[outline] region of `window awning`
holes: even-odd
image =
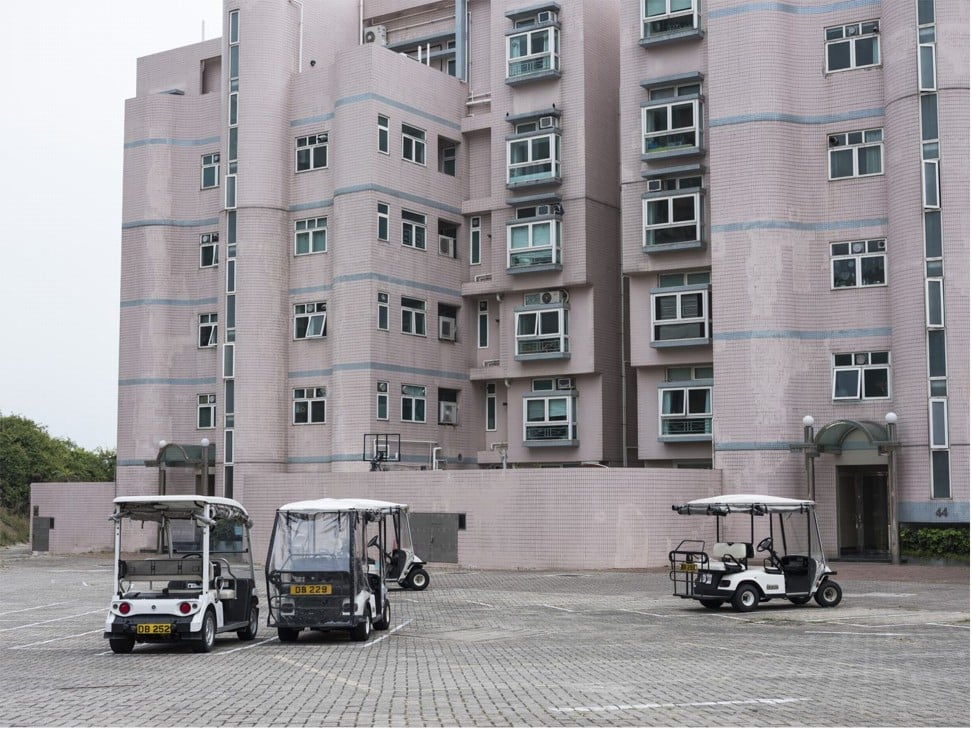
[[[877,449],[891,445],[891,443],[887,429],[884,425],[871,421],[837,420],[825,426],[818,431],[813,439],[815,443],[822,452],[840,453],[846,440],[855,432],[859,432],[863,434],[870,445]]]

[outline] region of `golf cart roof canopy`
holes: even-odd
[[[213,518],[227,519],[251,526],[251,520],[243,505],[233,499],[196,495],[165,495],[163,496],[128,496],[115,498],[113,502],[115,507],[113,519],[126,518],[142,521],[162,522],[163,518],[186,519],[196,516],[203,516],[206,504],[210,506],[210,513]]]
[[[766,495],[744,494],[736,494],[710,497],[691,501],[684,504],[672,506],[673,510],[682,515],[726,515],[730,513],[747,513],[755,515],[762,515],[770,513],[805,512],[812,511],[814,507],[814,502],[810,500],[802,500]]]
[[[384,501],[369,499],[345,498],[325,498],[321,499],[293,502],[282,506],[277,509],[278,512],[319,513],[330,513],[360,511],[388,513],[394,511],[407,510],[407,505]]]

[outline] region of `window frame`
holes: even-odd
[[[406,335],[427,337],[428,312],[428,302],[414,297],[401,296],[401,332]]]
[[[560,30],[556,25],[552,24],[541,27],[525,27],[507,35],[505,44],[506,62],[506,80],[515,80],[540,74],[560,73]],[[512,55],[514,40],[526,37],[525,53],[516,56]],[[546,35],[544,51],[533,51],[533,35]]]
[[[379,241],[389,242],[390,238],[390,204],[379,201],[377,203],[377,223],[376,236]]]
[[[474,216],[470,218],[469,229],[469,265],[482,265],[482,220],[481,216]]]
[[[832,133],[828,135],[828,180],[833,181],[879,176],[884,174],[884,144],[883,127]],[[862,153],[873,148],[878,148],[879,154],[880,171],[860,173]],[[852,173],[834,176],[834,162],[835,154],[850,152]],[[867,136],[876,132],[880,133],[880,140],[874,140],[868,141]],[[852,140],[857,135],[861,135],[861,140],[856,142]]]
[[[532,184],[554,181],[561,179],[561,135],[559,130],[549,130],[542,133],[532,133],[507,139],[506,149],[507,159],[506,169],[507,185]],[[528,158],[523,161],[513,162],[513,154],[514,146],[526,144],[528,152]],[[546,157],[534,157],[536,150],[535,143],[546,139],[548,146],[548,153]],[[518,171],[527,170],[532,167],[548,168],[547,172],[537,172],[521,174],[514,174]]]
[[[689,9],[672,9],[672,5],[675,0],[663,0],[665,8],[662,12],[652,15],[648,15],[648,4],[651,0],[642,0],[641,5],[642,39],[653,40],[664,38],[690,30],[699,30],[699,13],[698,0],[689,0]],[[662,23],[666,22],[675,23],[686,16],[691,16],[691,26],[684,26],[670,27],[653,32],[648,25],[655,23]]]
[[[426,386],[422,385],[403,384],[401,387],[401,404],[400,414],[402,422],[422,423],[426,423],[427,411],[427,399],[428,391]],[[406,402],[408,405],[410,417],[406,417]]]
[[[326,216],[302,219],[294,221],[294,256],[304,256],[327,252],[327,232],[328,220]],[[316,242],[319,233],[322,233],[322,244],[320,248],[315,248]],[[306,240],[307,250],[301,251],[301,240]]]
[[[528,307],[514,312],[514,325],[515,359],[519,360],[557,356],[568,356],[570,352],[569,341],[569,310],[565,305],[553,306]],[[544,331],[544,324],[549,322],[552,314],[556,324],[556,331]],[[533,318],[532,331],[524,333],[522,330],[527,320]],[[534,351],[523,351],[525,349],[534,349]]]
[[[200,190],[218,188],[220,179],[220,154],[218,152],[206,154],[201,156],[201,165]],[[212,177],[211,183],[207,184],[207,178]]]
[[[650,295],[651,317],[651,327],[650,342],[654,346],[694,345],[707,342],[711,336],[711,286],[706,284],[688,286],[653,289]],[[666,327],[682,327],[702,324],[702,333],[697,336],[665,338],[659,336],[660,330]],[[672,319],[658,319],[658,300],[667,297],[676,297],[676,317]],[[683,297],[697,297],[701,298],[701,314],[694,316],[683,316]]]
[[[198,326],[198,331],[197,344],[198,348],[215,348],[218,344],[218,314],[215,312],[200,313],[197,318]],[[204,334],[208,329],[208,334],[205,338],[206,343],[204,345]]]
[[[703,125],[703,111],[701,91],[698,82],[677,86],[651,88],[651,99],[641,105],[642,154],[650,157],[670,153],[694,153],[702,149]],[[672,123],[675,116],[676,107],[689,106],[692,111],[692,126],[673,127]],[[648,130],[650,113],[665,108],[666,128],[661,130]],[[693,143],[666,143],[655,146],[649,146],[651,140],[683,137],[687,135],[695,136]],[[692,93],[679,94],[680,88],[696,88]],[[661,92],[669,91],[673,92],[667,96],[661,96]]]
[[[831,397],[834,402],[859,402],[881,400],[889,400],[891,396],[891,367],[889,350],[878,350],[869,352],[833,352],[832,357],[832,374]],[[867,393],[868,382],[866,373],[884,371],[885,393],[876,395]],[[856,373],[854,384],[854,395],[838,395],[838,380],[841,374]],[[838,358],[844,359],[850,357],[850,363],[838,362]],[[875,355],[884,362],[874,360]],[[841,387],[846,388],[847,384],[843,382]]]
[[[300,388],[292,388],[293,399],[292,416],[292,426],[326,424],[326,410],[327,390],[326,386],[313,386]],[[303,405],[305,419],[299,420],[300,409]]]
[[[644,250],[655,250],[670,246],[690,245],[702,241],[703,224],[702,217],[703,204],[701,189],[696,189],[692,191],[673,191],[657,194],[653,194],[643,197],[642,212],[642,246]],[[655,241],[649,242],[649,237],[654,239],[660,231],[668,231],[672,235],[675,231],[688,230],[694,228],[694,236],[688,239]],[[690,220],[675,220],[677,201],[691,198],[694,218]],[[649,223],[649,208],[662,202],[666,202],[668,221],[663,223]]]
[[[205,430],[216,428],[216,397],[215,393],[206,393],[202,394],[197,394],[197,412],[196,429]],[[208,425],[203,424],[203,412],[208,413],[209,423]]]
[[[388,292],[379,291],[376,298],[377,306],[377,315],[376,328],[380,331],[390,331],[390,297]]]
[[[379,421],[389,421],[389,385],[388,381],[377,381],[376,386],[376,414],[375,419]]]
[[[327,335],[327,301],[318,301],[316,302],[303,302],[294,305],[294,321],[293,340],[298,341],[314,339],[325,339]],[[315,326],[315,321],[319,321],[319,326]],[[318,333],[308,333],[314,331]]]
[[[390,119],[387,115],[377,114],[378,140],[378,152],[386,155],[390,155]]]
[[[887,242],[885,237],[872,239],[830,242],[830,266],[831,290],[870,288],[887,286]],[[881,259],[881,276],[882,280],[878,283],[863,283],[864,277],[864,260]],[[841,262],[853,261],[854,265],[853,275],[854,283],[838,285],[838,267]],[[841,279],[846,279],[848,274],[841,274]],[[855,247],[860,247],[863,249],[855,251]],[[845,246],[847,252],[842,252]]]
[[[523,411],[522,436],[525,445],[556,444],[568,444],[576,442],[578,438],[577,421],[576,391],[552,390],[550,391],[533,391],[523,396]],[[543,420],[531,419],[530,404],[543,402]],[[552,405],[563,401],[564,416],[551,417]],[[556,430],[566,429],[563,435],[550,435]],[[542,431],[548,431],[545,436]]]
[[[200,234],[199,268],[216,268],[219,264],[219,233],[214,231],[210,233]]]
[[[880,24],[878,19],[857,22],[828,27],[824,29],[825,43],[825,73],[834,73],[878,66],[882,65],[882,60],[880,40]],[[848,55],[849,65],[844,67],[831,68],[831,48],[847,43],[849,48]],[[859,42],[866,39],[873,40],[875,61],[868,63],[857,63]]]
[[[427,130],[421,128],[414,125],[402,122],[401,127],[402,159],[424,167],[427,166]]]
[[[712,440],[713,400],[713,385],[700,380],[691,382],[665,383],[658,388],[658,428],[659,438],[670,442]],[[666,412],[666,401],[671,402],[672,398],[666,398],[667,393],[680,393],[682,406],[679,412]],[[707,409],[703,411],[692,410],[692,393],[706,392],[705,401]],[[681,423],[685,429],[681,432],[671,432],[671,423]],[[693,421],[702,421],[702,429],[691,429]]]
[[[295,173],[307,172],[328,168],[328,155],[329,131],[324,131],[295,138]],[[302,167],[302,153],[305,158]]]
[[[555,217],[549,217],[545,219],[525,220],[515,220],[507,224],[507,269],[519,269],[542,265],[561,265],[562,221]],[[522,229],[526,229],[527,237],[527,243],[525,247],[514,248],[514,233]],[[537,245],[535,240],[536,230],[541,227],[549,227],[549,242]],[[532,260],[538,255],[543,255],[545,251],[547,260]],[[518,262],[518,257],[528,257],[530,262],[522,263]]]
[[[405,209],[401,210],[401,218],[402,246],[424,251],[427,249],[428,225],[428,215]]]

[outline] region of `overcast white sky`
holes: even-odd
[[[135,95],[136,58],[202,40],[220,36],[222,0],[49,0],[34,2],[0,0],[0,65],[4,99],[0,124],[0,415],[20,414],[46,427],[51,436],[67,438],[88,449],[116,447],[122,160],[124,100]]]

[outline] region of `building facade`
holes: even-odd
[[[724,490],[813,495],[822,505],[828,548],[847,556],[889,553],[898,523],[968,523],[968,166],[968,6],[939,0],[764,3],[690,0],[225,0],[223,37],[139,59],[136,96],[126,103],[118,450],[119,493],[196,490],[243,497],[247,482],[310,484],[316,475],[381,468],[440,470],[597,465],[720,470]]]

